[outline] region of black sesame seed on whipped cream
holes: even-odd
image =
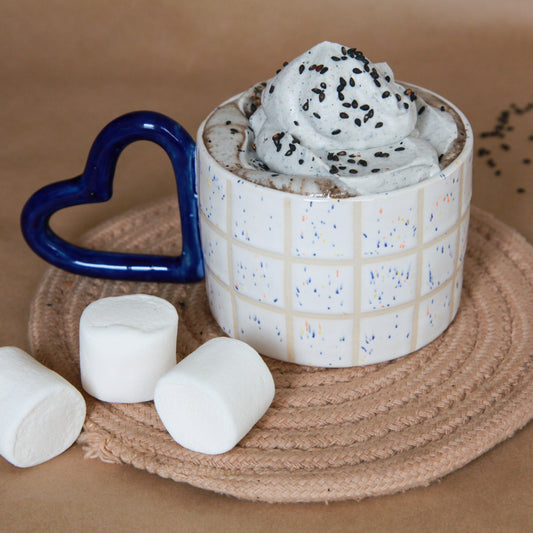
[[[413,184],[437,174],[448,159],[446,155],[455,144],[460,133],[450,110],[440,102],[435,106],[424,100],[419,92],[395,82],[392,70],[386,63],[372,63],[359,50],[324,41],[287,64],[270,80],[247,91],[237,100],[220,107],[206,122],[204,137],[209,150],[215,158],[251,181],[283,190],[312,195],[347,196],[385,192]],[[219,129],[229,119],[233,128],[240,131],[241,146],[237,147],[221,146],[223,133]],[[237,159],[228,152],[237,152]]]

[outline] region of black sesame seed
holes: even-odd
[[[336,166],[332,165],[330,168],[329,172],[330,174],[334,174],[338,173],[338,168]]]
[[[337,62],[340,61],[340,58],[336,56],[331,56],[331,58],[332,60]]]
[[[440,106],[440,110],[441,112],[445,112],[445,108],[442,104],[442,106]]]
[[[338,154],[335,155],[341,156],[345,156],[347,152],[343,150],[336,153]]]
[[[332,131],[331,134],[334,135],[339,135],[337,134],[341,133],[341,130],[340,129],[336,129]]]
[[[531,163],[531,159],[527,158],[525,158],[522,160],[523,164],[529,164]]]
[[[362,124],[360,119],[358,118],[357,117],[354,121],[355,124],[360,127],[361,125]]]
[[[404,101],[403,106],[406,110],[407,109],[409,108],[409,103],[405,102]]]
[[[359,165],[366,167],[368,163],[367,162],[366,160],[362,159],[361,158],[358,162],[358,166]]]
[[[344,94],[341,92],[336,93],[338,94],[338,99],[341,101],[343,101],[345,98]]]
[[[235,134],[239,132],[238,131],[236,128],[231,128],[230,130],[231,134]]]
[[[306,101],[302,107],[302,108],[304,111],[308,111],[309,109],[309,101]]]
[[[333,160],[334,154],[330,152],[328,152],[327,156],[327,160]]]
[[[425,106],[422,106],[418,111],[418,115],[421,115],[425,110],[426,109]]]
[[[381,171],[380,170],[379,168],[375,168],[371,170],[372,173],[376,173]]]
[[[361,69],[357,68],[353,68],[352,71],[353,73],[357,74],[361,74],[363,71]]]
[[[350,158],[346,160],[348,161],[347,162],[351,164],[355,164],[356,163],[355,159]]]
[[[284,132],[280,132],[273,135],[272,138],[273,141],[275,146],[276,146],[276,150],[278,153],[281,149],[282,145],[281,140],[284,136],[285,134]]]
[[[325,93],[323,92],[319,94],[319,102],[323,102],[325,98]]]
[[[397,93],[395,93],[395,96],[398,102],[402,101],[401,100],[401,95],[400,95]]]
[[[488,161],[487,159],[487,163],[489,167],[493,168],[497,165],[496,164],[493,159],[489,159]]]
[[[390,76],[386,75],[388,76],[385,76],[385,80],[388,82],[392,81],[391,80]]]
[[[366,111],[370,109],[370,106],[367,104],[363,104],[365,105],[360,106],[360,109]]]
[[[321,117],[317,112],[313,112],[313,116],[318,119],[321,119]]]
[[[394,151],[400,152],[398,151],[403,151],[406,149],[403,147],[399,147],[394,149],[396,150]]]
[[[384,99],[390,97],[391,93],[388,91],[384,91],[382,94],[382,98]]]
[[[525,188],[521,187],[517,188],[516,192],[519,193],[524,193],[526,192]]]
[[[500,145],[502,149],[506,151],[510,150],[510,146],[504,143],[503,143]]]
[[[304,64],[301,64],[299,68],[299,74],[302,74],[304,72],[305,68]]]
[[[491,153],[490,150],[488,150],[484,148],[480,148],[478,151],[478,156],[483,157],[481,156],[489,155]]]
[[[327,84],[325,82],[321,82],[320,85],[321,88],[325,89],[327,88]]]
[[[231,120],[228,120],[224,123],[227,125],[231,124]]]
[[[321,89],[317,88],[312,88],[312,92],[316,94],[322,94],[323,91]]]
[[[353,78],[350,77],[349,80],[349,85],[352,87],[356,86],[355,85],[355,80],[354,82]]]
[[[339,166],[339,170],[346,170],[347,167],[345,166]]]
[[[356,174],[359,172],[355,169],[351,169],[348,171],[352,174]]]
[[[303,159],[299,159],[298,162],[301,166],[304,162],[304,160]]]
[[[355,109],[358,107],[358,103],[354,98],[351,103],[351,107]]]
[[[374,156],[378,158],[385,158],[390,156],[390,154],[386,152],[379,151],[375,153]]]
[[[297,121],[295,121],[293,122],[295,126],[299,126],[299,122]]]
[[[341,105],[346,108],[350,108],[353,106],[350,103],[346,102]]]
[[[383,127],[383,122],[378,122],[377,124],[376,122],[375,128],[377,129]]]
[[[274,84],[273,86],[272,84],[269,89],[269,94],[272,94],[274,92],[275,88]]]
[[[349,118],[349,115],[347,114],[348,113],[342,112],[339,114],[340,118],[345,119]]]
[[[324,74],[329,70],[328,67],[324,67],[320,70],[320,74]]]

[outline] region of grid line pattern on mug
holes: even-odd
[[[368,202],[364,199],[311,199],[298,195],[289,195],[239,179],[222,169],[208,165],[200,173],[200,215],[209,294],[213,313],[226,333],[251,343],[267,356],[284,349],[285,360],[306,364],[346,366],[379,362],[373,346],[388,342],[400,356],[425,344],[442,332],[457,311],[463,258],[467,232],[471,191],[471,172],[459,160],[430,187],[408,188],[390,202],[387,194],[382,195],[382,202]],[[336,362],[328,361],[319,341],[323,327],[337,331]],[[224,310],[229,299],[231,307],[231,321]],[[381,316],[381,323],[369,323]]]

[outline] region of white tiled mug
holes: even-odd
[[[32,249],[54,265],[83,275],[134,280],[186,282],[201,279],[205,273],[208,300],[214,318],[228,335],[247,342],[263,355],[303,365],[338,367],[370,364],[390,360],[412,352],[431,342],[449,326],[459,308],[472,186],[473,133],[467,119],[454,105],[439,97],[453,109],[464,125],[465,143],[458,157],[438,174],[420,183],[390,192],[349,198],[316,198],[259,186],[228,171],[210,155],[203,142],[204,121],[198,132],[196,144],[180,125],[165,116],[150,112],[137,112],[120,117],[104,128],[92,146],[84,173],[78,178],[49,185],[31,196],[22,213],[22,230]],[[161,144],[171,159],[176,175],[182,227],[183,254],[179,257],[132,255],[75,248],[50,230],[49,221],[55,211],[76,204],[106,201],[111,195],[111,185],[117,160],[124,146],[142,138]]]
[[[466,244],[472,188],[472,130],[465,116],[448,102],[464,123],[466,134],[464,148],[457,158],[438,175],[420,183],[387,193],[347,198],[315,198],[268,188],[242,179],[221,166],[209,153],[203,141],[203,123],[197,135],[197,175],[199,194],[201,237],[208,297],[212,314],[226,333],[250,344],[264,355],[298,364],[327,367],[342,367],[382,362],[413,352],[433,340],[447,328],[457,312],[461,295],[463,263]]]

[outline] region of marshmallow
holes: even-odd
[[[86,410],[85,402],[80,392],[61,376],[44,366],[22,350],[14,347],[2,347],[0,351],[0,455],[17,467],[31,467],[42,463],[60,454],[72,445],[79,435],[85,418]]]
[[[80,368],[83,388],[91,395],[103,401],[123,403],[134,403],[152,400],[157,380],[176,365],[176,351],[178,316],[176,309],[166,300],[150,295],[137,294],[104,298],[89,304],[81,315],[79,336],[80,342]]]
[[[228,451],[238,443],[264,414],[273,400],[275,388],[271,373],[261,357],[253,348],[238,340],[221,337],[207,342],[178,364],[157,383],[154,400],[156,409],[164,425],[174,440],[184,447],[194,451],[209,454],[220,454]]]

